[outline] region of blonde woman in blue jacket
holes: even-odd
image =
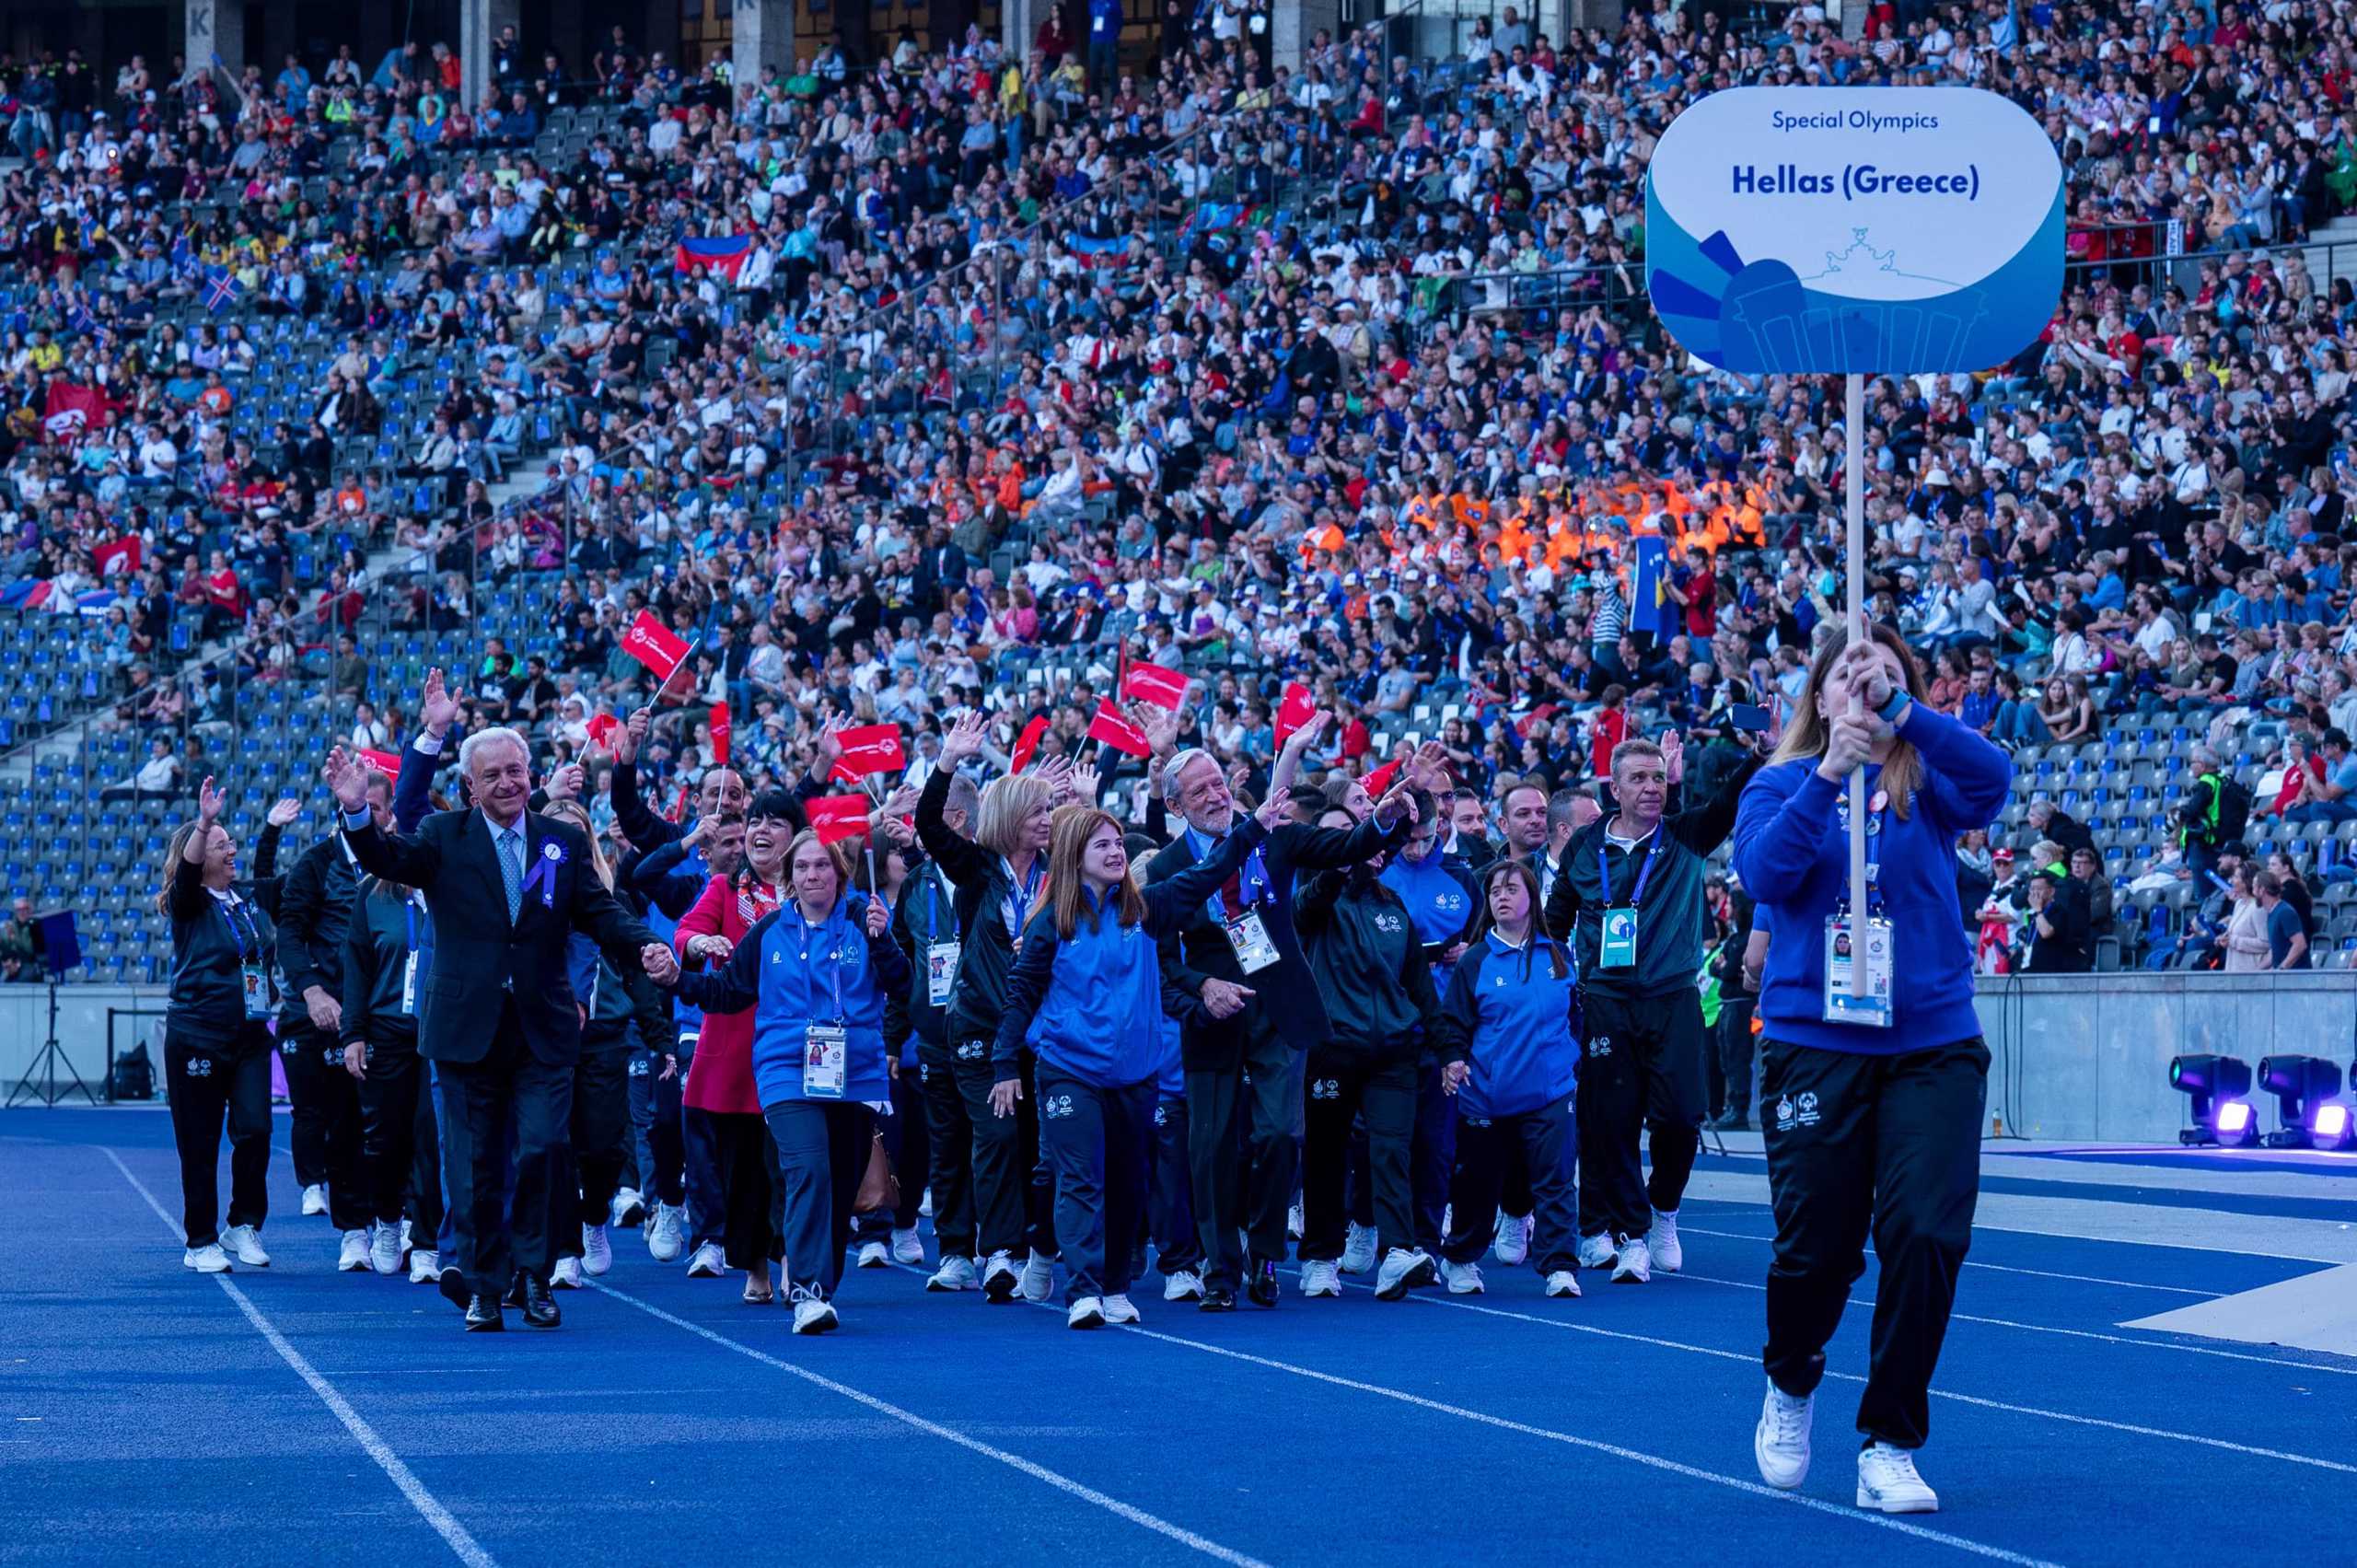
[[[1027,1045],[1034,1053],[1041,1139],[1056,1178],[1055,1229],[1068,1270],[1067,1326],[1082,1330],[1140,1320],[1129,1298],[1132,1246],[1144,1209],[1158,1082],[1174,1042],[1164,1026],[1165,995],[1156,939],[1177,929],[1237,871],[1281,816],[1282,797],[1271,800],[1197,865],[1142,890],[1133,877],[1120,823],[1108,812],[1082,806],[1060,808],[1051,824],[1048,876],[1039,907],[1025,926],[993,1052],[999,1072],[989,1098],[995,1116],[1010,1116],[1024,1092],[1018,1061]]]

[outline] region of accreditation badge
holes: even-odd
[[[1608,970],[1634,969],[1637,961],[1638,911],[1632,905],[1605,909],[1601,918],[1598,969]]]
[[[807,1098],[841,1099],[845,1092],[847,1078],[847,1029],[841,1024],[813,1024],[807,1027],[803,1091]]]
[[[1225,923],[1226,933],[1243,972],[1248,976],[1279,962],[1279,954],[1257,909],[1251,909]]]
[[[1823,1016],[1826,1021],[1886,1028],[1893,1023],[1894,941],[1890,921],[1873,917],[1860,924],[1846,917],[1829,917],[1826,923],[1825,988]],[[1854,965],[1864,964],[1865,985],[1862,993],[1853,988]]]
[[[242,966],[242,991],[246,1018],[250,1020],[268,1019],[273,1012],[267,974],[260,965],[249,963]]]
[[[416,987],[419,954],[413,950],[405,956],[400,1012],[404,1016],[414,1016],[416,1011]]]
[[[951,1000],[953,983],[961,953],[961,944],[955,942],[933,942],[926,947],[926,993],[929,1005],[945,1008]]]

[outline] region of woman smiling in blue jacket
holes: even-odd
[[[1165,995],[1156,939],[1181,925],[1237,872],[1278,816],[1283,797],[1274,798],[1189,870],[1141,890],[1132,876],[1120,821],[1103,810],[1072,806],[1058,810],[1051,828],[1048,877],[1039,906],[1025,927],[993,1053],[1000,1073],[990,1098],[995,1114],[1011,1116],[1023,1087],[1016,1065],[1027,1044],[1034,1052],[1041,1138],[1056,1177],[1055,1228],[1068,1269],[1068,1326],[1082,1330],[1140,1319],[1127,1295],[1154,1144],[1157,1085],[1175,1042],[1163,1022]]]
[[[793,900],[749,927],[724,970],[664,981],[708,1014],[754,1008],[752,1065],[760,1101],[774,1144],[783,1197],[784,1268],[795,1333],[823,1333],[839,1323],[830,1298],[840,1281],[856,1191],[869,1158],[876,1107],[889,1103],[888,1053],[881,1031],[886,997],[909,983],[908,959],[888,935],[886,905],[848,889],[844,863],[834,849],[807,830],[795,839],[786,857]]]

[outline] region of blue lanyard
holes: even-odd
[[[256,958],[260,957],[261,945],[258,927],[251,923],[250,917],[241,921],[238,912],[243,908],[242,900],[234,904],[227,900],[215,900],[216,903],[231,931],[237,953],[238,965],[241,969],[247,965],[248,942],[250,937]]]
[[[1869,916],[1883,909],[1884,900],[1878,881],[1880,853],[1884,833],[1888,830],[1888,802],[1886,796],[1884,807],[1870,812],[1865,840],[1866,848],[1865,871]],[[1846,818],[1848,796],[1846,784],[1838,797],[1836,822],[1843,830],[1846,864]],[[1839,910],[1844,914],[1851,913],[1846,869],[1842,875],[1838,900]],[[1868,793],[1869,803],[1881,791],[1871,788]]]
[[[840,936],[826,956],[826,963],[830,983],[835,1022],[841,1024],[845,1018],[841,989],[842,947]],[[810,958],[809,938],[813,932],[827,929],[822,925],[814,926],[804,917],[805,939],[801,956],[806,970]]]
[[[1654,864],[1661,851],[1662,824],[1658,824],[1649,836],[1651,845],[1643,861],[1628,907],[1633,910],[1640,905]],[[1608,908],[1613,906],[1608,865],[1609,832],[1598,849],[1602,903]]]
[[[1013,874],[1011,862],[1003,861],[1008,871],[1009,888],[1004,905],[1008,934],[1011,939],[1018,936],[1044,880],[1044,864],[1039,856],[1035,854],[1028,876],[1018,884]]]
[[[927,940],[930,946],[937,941],[941,903],[940,896],[941,885],[937,875],[929,871],[925,874],[928,917]],[[958,937],[956,921],[956,912],[954,901],[951,907],[953,938]]]
[[[1237,879],[1245,910],[1231,914],[1225,908],[1223,892],[1215,891],[1207,901],[1207,907],[1214,919],[1224,923],[1266,900],[1271,886],[1265,868],[1261,849],[1257,846],[1249,852]],[[1186,830],[1186,836],[1199,864],[1215,853],[1221,841],[1207,841],[1190,826]]]

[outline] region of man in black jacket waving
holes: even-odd
[[[1705,926],[1704,883],[1707,858],[1731,833],[1743,787],[1760,764],[1756,754],[1730,772],[1713,796],[1685,810],[1665,815],[1682,764],[1682,749],[1674,732],[1663,745],[1634,738],[1614,748],[1610,767],[1618,813],[1600,817],[1570,839],[1545,909],[1547,931],[1575,953],[1586,1036],[1576,1096],[1583,1267],[1612,1266],[1615,1283],[1645,1283],[1655,1264],[1673,1273],[1683,1264],[1675,1217],[1699,1147],[1699,1130],[1706,1109],[1706,1040],[1698,981]],[[1650,1131],[1653,1173],[1645,1182],[1638,1144]]]
[[[367,810],[367,771],[337,747],[324,770],[359,868],[423,892],[433,918],[435,949],[418,1008],[418,1054],[433,1063],[451,1244],[442,1253],[442,1292],[465,1308],[469,1330],[500,1329],[502,1289],[531,1327],[556,1328],[560,1317],[549,1290],[560,1222],[566,1221],[573,1083],[581,1048],[581,1009],[569,976],[568,935],[576,928],[594,938],[621,964],[642,966],[670,955],[596,877],[586,840],[573,826],[527,811],[531,786],[527,742],[513,730],[492,727],[467,738],[459,760],[476,806],[427,817],[414,836],[382,831]],[[513,1200],[505,1195],[513,1142]]]
[[[1231,1310],[1245,1263],[1237,1235],[1248,1229],[1251,1258],[1248,1295],[1261,1307],[1277,1301],[1276,1264],[1284,1255],[1295,1167],[1295,1133],[1302,1116],[1303,1053],[1329,1039],[1329,1024],[1292,920],[1295,873],[1353,866],[1397,845],[1413,819],[1404,779],[1357,828],[1346,830],[1288,823],[1274,830],[1237,875],[1175,935],[1160,939],[1165,986],[1196,1000],[1181,1024],[1193,1195],[1206,1257],[1202,1310]],[[1191,749],[1173,755],[1163,772],[1171,798],[1185,818],[1185,829],[1146,867],[1149,883],[1176,876],[1209,854],[1240,819],[1222,765],[1206,751]],[[1237,1155],[1238,1121],[1247,1121],[1245,1163]],[[1168,731],[1149,732],[1160,749]],[[1415,777],[1423,778],[1430,764],[1420,760]]]

